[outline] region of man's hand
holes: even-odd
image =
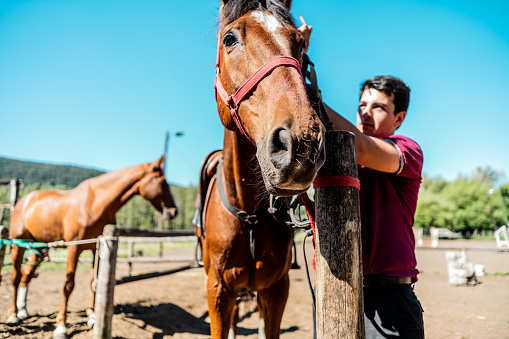
[[[303,52],[306,53],[307,53],[309,47],[309,43],[310,37],[312,30],[312,26],[306,24],[306,23],[303,17],[301,16],[300,15],[300,20],[302,24],[298,29],[303,35],[305,40],[303,48]]]

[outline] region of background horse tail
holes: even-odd
[[[24,223],[24,215],[25,205],[28,205],[30,198],[34,192],[32,192],[20,199],[16,204],[11,216],[9,232],[10,239],[30,239],[32,238],[26,227]]]

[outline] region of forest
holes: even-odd
[[[478,169],[472,176],[459,176],[455,181],[446,181],[439,177],[432,178],[424,176],[421,186],[414,226],[428,231],[430,227],[450,229],[455,232],[460,232],[467,237],[482,231],[491,231],[509,223],[509,182],[501,183],[505,174],[487,167]],[[45,189],[72,189],[85,179],[102,174],[101,171],[74,166],[45,164],[15,160],[0,157],[0,179],[20,178],[22,181],[20,187],[19,198],[34,190]],[[136,196],[117,212],[117,224],[131,228],[154,229],[159,224],[160,214],[143,198]],[[179,206],[179,216],[171,221],[163,222],[163,229],[193,229],[192,221],[195,211],[194,203],[198,189],[194,186],[182,187],[172,184],[172,190]],[[10,185],[0,185],[0,204],[9,204]],[[2,224],[8,225],[10,213],[8,208],[5,212]]]

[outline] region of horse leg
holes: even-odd
[[[293,261],[291,267],[291,269],[300,269],[300,266],[297,261],[297,250],[295,240],[293,240]]]
[[[57,315],[56,320],[56,328],[54,332],[54,338],[59,337],[65,337],[67,332],[66,324],[67,312],[68,303],[69,297],[73,290],[75,285],[75,275],[79,254],[77,246],[67,246],[68,251],[66,273],[66,280],[63,291],[63,301],[60,309]]]
[[[22,270],[21,282],[18,289],[17,306],[18,309],[17,316],[20,320],[28,319],[29,315],[27,308],[27,300],[28,286],[30,282],[35,275],[35,271],[39,264],[37,261],[38,257],[34,252]]]
[[[88,305],[86,309],[86,313],[89,318],[87,324],[89,327],[93,327],[96,321],[95,316],[94,308],[95,306],[95,272],[96,267],[95,266],[95,252],[96,251],[92,250],[93,255],[92,258],[92,269],[90,281],[90,291]]]
[[[21,267],[25,250],[25,248],[21,248],[17,246],[12,246],[12,262],[13,268],[12,277],[13,295],[11,303],[8,314],[7,324],[17,324],[21,321],[17,316],[18,311],[17,304],[18,294],[18,290],[21,280],[22,273],[21,271]]]
[[[257,295],[257,303],[260,315],[259,338],[262,339],[270,339],[279,338],[282,315],[288,298],[289,288],[289,277],[287,272],[281,279],[269,288],[258,292]]]
[[[229,332],[228,339],[235,339],[237,334],[238,329],[237,325],[239,320],[239,304],[241,300],[240,296],[238,296],[234,305],[232,312]]]
[[[235,303],[235,293],[227,291],[223,286],[224,283],[221,283],[215,276],[216,273],[211,270],[207,282],[207,297],[210,320],[211,339],[224,339],[228,338],[232,311]]]

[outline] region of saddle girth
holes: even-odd
[[[224,206],[232,215],[236,217],[242,222],[246,224],[249,232],[250,244],[250,250],[249,263],[250,269],[249,282],[250,288],[249,295],[254,296],[254,283],[255,259],[255,248],[256,250],[255,239],[256,225],[258,222],[258,217],[255,213],[251,215],[244,211],[237,209],[229,203],[225,192],[223,187],[222,178],[222,157],[220,157],[216,172],[217,188],[220,198]]]

